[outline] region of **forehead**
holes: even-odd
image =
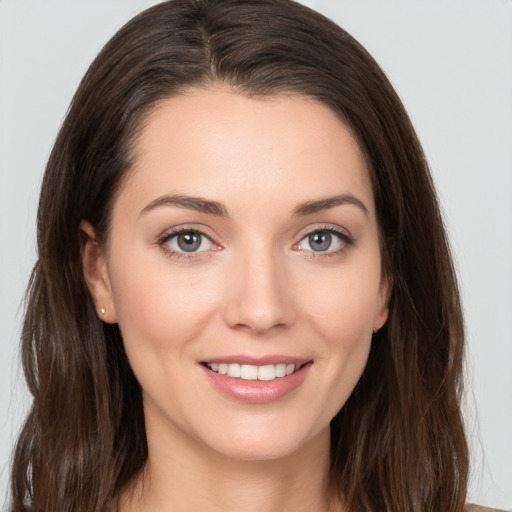
[[[129,193],[132,204],[136,200],[150,200],[163,194],[187,194],[199,196],[210,196],[236,209],[238,200],[245,201],[248,197],[268,203],[272,201],[294,204],[339,193],[355,193],[373,210],[373,198],[370,179],[364,156],[351,131],[330,108],[313,99],[298,95],[278,95],[261,98],[251,98],[220,87],[205,90],[199,89],[162,100],[147,116],[135,147],[135,165],[120,194]]]

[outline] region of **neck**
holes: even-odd
[[[212,450],[191,437],[176,435],[167,436],[148,428],[148,460],[144,473],[119,497],[119,512],[176,511],[233,512],[242,510],[246,512],[274,512],[286,510],[297,512],[326,512],[335,510],[328,503],[327,481],[329,466],[329,431],[322,432],[311,439],[296,452],[273,460],[247,460],[230,458]]]

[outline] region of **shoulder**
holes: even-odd
[[[464,508],[464,512],[505,512],[507,511],[503,511],[493,508],[489,508],[476,505],[472,504],[467,504]]]

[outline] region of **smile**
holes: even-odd
[[[281,363],[279,364],[270,364],[258,366],[256,365],[232,363],[205,363],[205,366],[216,373],[230,377],[245,380],[249,380],[270,381],[290,375],[299,369],[301,365]]]

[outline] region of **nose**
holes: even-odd
[[[252,249],[251,254],[241,255],[229,269],[229,291],[224,313],[226,323],[232,328],[248,332],[254,335],[262,335],[280,328],[284,328],[291,325],[295,319],[295,311],[293,305],[292,289],[290,281],[287,276],[286,265],[272,250],[257,250]]]

